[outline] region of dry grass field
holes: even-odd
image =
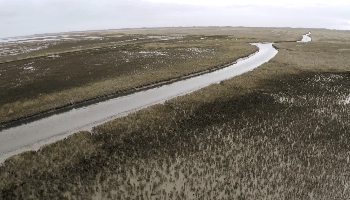
[[[312,30],[313,43],[276,43],[279,52],[274,59],[253,71],[195,92],[137,112],[94,128],[92,132],[81,132],[73,135],[64,140],[44,147],[36,152],[26,152],[6,160],[0,168],[0,199],[178,199],[350,199],[350,167],[350,138],[349,134],[350,120],[350,80],[349,65],[350,51],[347,51],[350,38],[349,32],[320,30]],[[293,32],[286,28],[285,32]]]

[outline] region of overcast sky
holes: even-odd
[[[350,0],[288,0],[284,1],[268,0],[243,0],[239,1],[231,0],[130,0],[0,0],[0,38],[6,37],[70,31],[126,28],[149,27],[190,26],[231,26],[286,27],[325,28],[334,29],[350,29]]]

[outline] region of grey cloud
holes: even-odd
[[[338,25],[350,26],[350,21],[343,21],[337,24],[340,24]]]
[[[1,26],[0,38],[3,37],[52,32],[59,32],[81,30],[112,29],[123,28],[150,27],[179,26],[267,26],[325,28],[335,28],[344,27],[338,23],[350,20],[350,6],[334,7],[325,6],[309,7],[281,7],[248,5],[242,6],[228,6],[224,7],[216,6],[203,6],[187,5],[171,3],[154,3],[138,0],[119,1],[109,0],[7,0],[0,0],[0,28]]]

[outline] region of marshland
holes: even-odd
[[[0,100],[0,123],[4,123],[63,107],[88,100],[99,98],[121,92],[128,91],[133,88],[141,88],[149,84],[161,82],[224,65],[256,52],[257,48],[247,43],[256,42],[264,42],[276,40],[298,40],[305,31],[301,29],[292,34],[282,29],[267,29],[257,40],[257,30],[253,29],[247,31],[243,28],[227,28],[222,30],[213,28],[194,29],[184,28],[173,29],[163,28],[165,29],[137,30],[138,34],[129,30],[63,34],[67,37],[52,35],[38,36],[33,38],[45,38],[38,41],[30,37],[11,43],[0,43],[1,47],[7,48],[13,54],[4,52],[0,57],[1,73],[0,93],[3,94]],[[30,48],[39,50],[24,53],[18,50]],[[44,39],[48,37],[52,39],[48,41]]]
[[[163,29],[136,29],[101,32],[83,33],[88,39],[77,40],[76,43],[49,44],[47,50],[40,49],[29,52],[19,52],[27,42],[7,47],[15,50],[2,53],[1,76],[1,101],[1,121],[4,122],[93,98],[177,77],[222,65],[253,53],[258,50],[249,44],[255,42],[273,42],[279,52],[273,59],[252,71],[197,91],[136,112],[85,131],[74,134],[65,139],[43,147],[36,151],[28,151],[7,159],[0,168],[0,199],[312,199],[348,199],[350,195],[349,187],[349,105],[350,91],[349,86],[350,40],[349,31],[334,31],[322,29],[254,28],[167,28]],[[309,30],[313,41],[309,43],[297,43]],[[5,80],[8,76],[14,77],[15,81]],[[109,43],[130,40],[124,43]]]

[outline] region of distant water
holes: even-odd
[[[309,34],[303,35],[303,37],[301,41],[297,41],[300,42],[311,42],[312,40],[311,36],[310,38],[311,32],[307,33]]]

